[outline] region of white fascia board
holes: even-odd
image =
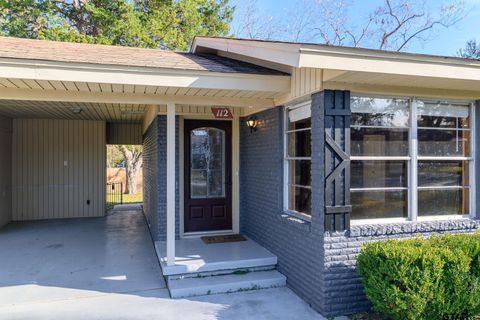
[[[190,105],[219,106],[251,107],[255,108],[266,108],[275,106],[273,99],[240,98],[220,97],[179,96],[175,95],[142,94],[130,93],[92,92],[74,92],[63,90],[22,89],[16,88],[0,88],[0,99],[11,100],[48,101],[76,102],[83,103],[114,103],[137,104],[150,104],[155,105],[171,103]]]
[[[377,50],[322,45],[289,43],[262,41],[238,39],[219,38],[197,37],[192,47],[193,52],[202,47],[220,51],[227,52],[286,65],[297,68],[315,68],[327,70],[338,70],[358,72],[371,72],[398,75],[403,75],[480,81],[480,61],[458,58],[398,52],[392,52]]]
[[[204,71],[168,69],[140,67],[129,67],[56,62],[10,59],[0,59],[0,78],[27,79],[35,80],[88,82],[99,83],[175,87],[230,90],[241,90],[275,92],[287,92],[290,88],[290,77],[282,75],[267,75],[236,73],[224,73]]]
[[[301,44],[262,41],[248,40],[239,40],[224,38],[208,38],[196,37],[192,46],[192,52],[195,53],[199,47],[203,47],[219,51],[227,52],[272,62],[293,67],[299,67],[300,52]]]
[[[370,51],[366,50],[346,48],[336,48],[332,47],[319,49],[301,48],[300,67],[306,67],[326,69],[339,69],[347,71],[370,72],[398,75],[468,80],[480,81],[480,62],[468,60],[427,56],[411,54]]]

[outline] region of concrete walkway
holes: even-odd
[[[282,288],[221,295],[214,295],[190,299],[174,300],[169,298],[143,215],[137,211],[116,211],[104,218],[81,219],[14,223],[0,230],[0,319],[183,319],[324,319],[287,288]]]

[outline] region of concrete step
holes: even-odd
[[[175,280],[189,278],[200,278],[216,276],[232,274],[245,274],[250,272],[269,271],[276,269],[276,265],[268,265],[264,266],[247,268],[240,268],[220,270],[201,272],[192,273],[178,274],[164,276],[170,280]]]
[[[155,242],[156,251],[161,264],[163,276],[181,275],[190,273],[195,274],[207,272],[214,272],[224,270],[228,270],[263,267],[277,264],[277,257],[266,249],[255,242],[247,238],[247,241],[243,241],[227,243],[210,244],[206,244],[199,238],[175,240],[175,252],[176,256],[174,265],[167,265],[166,260],[166,242]]]
[[[275,270],[266,271],[244,272],[240,271],[225,275],[205,276],[200,276],[193,278],[167,279],[168,287],[172,298],[181,298],[214,294],[226,293],[284,286],[286,285],[286,277]]]

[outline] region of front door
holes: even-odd
[[[185,120],[184,132],[185,148],[184,153],[185,157],[184,166],[185,179],[184,184],[184,232],[190,232],[232,230],[232,191],[231,154],[232,150],[231,141],[231,121]]]

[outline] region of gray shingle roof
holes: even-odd
[[[240,73],[274,75],[283,75],[281,72],[241,61],[210,55],[176,52],[158,49],[133,48],[129,47],[73,43],[5,37],[0,37],[0,58],[6,58],[40,60],[76,63],[85,63],[111,65],[147,67],[186,70],[231,73]]]

